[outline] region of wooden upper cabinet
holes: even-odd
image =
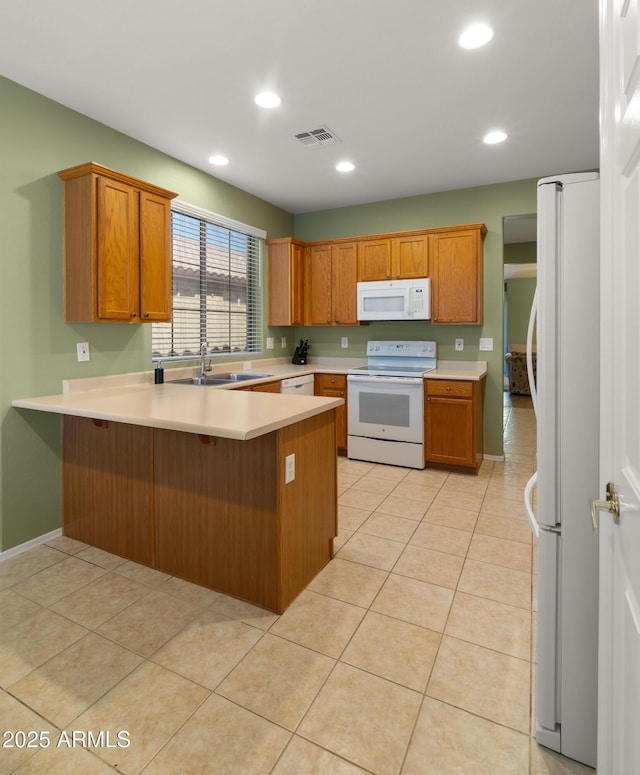
[[[385,239],[363,240],[359,242],[359,281],[372,281],[390,279],[414,279],[428,276],[428,251],[429,243],[427,234],[418,235],[408,234]]]
[[[358,243],[358,281],[370,281],[390,279],[391,275],[391,240],[387,239],[382,239],[378,240],[363,240]]]
[[[65,322],[118,321],[143,322],[171,320],[171,247],[170,214],[171,201],[177,194],[89,162],[57,173],[64,182]]]
[[[332,301],[333,292],[332,249],[331,245],[313,245],[306,248],[306,269],[308,276],[308,294],[305,312],[305,325],[329,325],[333,322]]]
[[[432,320],[432,324],[483,324],[483,240],[487,228],[482,224],[475,224],[463,229],[437,232],[431,235]]]
[[[428,277],[429,268],[428,257],[428,249],[429,241],[427,235],[419,235],[397,237],[391,240],[392,275],[392,279],[411,279]]]
[[[309,245],[306,249],[307,261],[306,266],[308,295],[306,301],[305,325],[358,325],[356,305],[357,261],[357,243],[341,243]]]
[[[268,251],[268,325],[302,325],[304,320],[304,243],[292,238],[281,238],[267,241]]]
[[[332,278],[333,300],[332,298],[333,322],[337,325],[358,325],[357,314],[357,301],[356,288],[358,277],[357,243],[338,243],[332,247]]]
[[[290,238],[268,240],[269,254],[268,274],[269,280],[269,325],[357,325],[357,282],[428,277],[432,279],[432,324],[481,324],[483,309],[483,243],[486,227],[480,223],[377,235],[306,243]]]
[[[172,285],[171,262],[171,210],[165,198],[149,192],[140,191],[140,301],[143,319],[154,321],[169,320],[172,303],[171,294]],[[167,252],[167,234],[169,234],[169,244]],[[169,309],[169,318],[165,315]]]

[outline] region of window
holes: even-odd
[[[260,258],[265,232],[178,201],[173,201],[171,217],[172,247],[172,323],[152,323],[152,349],[154,358],[182,358],[200,355],[202,344],[206,344],[208,355],[260,353],[262,345],[262,296]]]

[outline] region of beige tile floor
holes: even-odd
[[[62,537],[0,564],[0,729],[32,734],[11,749],[6,732],[0,750],[0,774],[88,775],[112,772],[152,775],[229,774],[319,775],[357,773],[417,775],[475,774],[533,775],[594,772],[537,746],[531,735],[532,630],[535,624],[533,597],[533,546],[522,505],[522,491],[534,465],[535,429],[529,400],[505,397],[505,463],[485,461],[478,477],[390,467],[340,459],[340,511],[336,556],[281,617]]]

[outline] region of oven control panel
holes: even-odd
[[[401,341],[396,340],[392,341],[369,341],[367,345],[367,356],[426,358],[436,358],[436,342],[432,341],[417,341],[409,340]]]

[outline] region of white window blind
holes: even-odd
[[[259,353],[262,346],[262,289],[260,259],[265,232],[182,202],[172,202],[171,226],[172,236],[172,323],[152,323],[152,342],[153,358],[181,358],[200,355],[202,344],[206,344],[208,355]]]

